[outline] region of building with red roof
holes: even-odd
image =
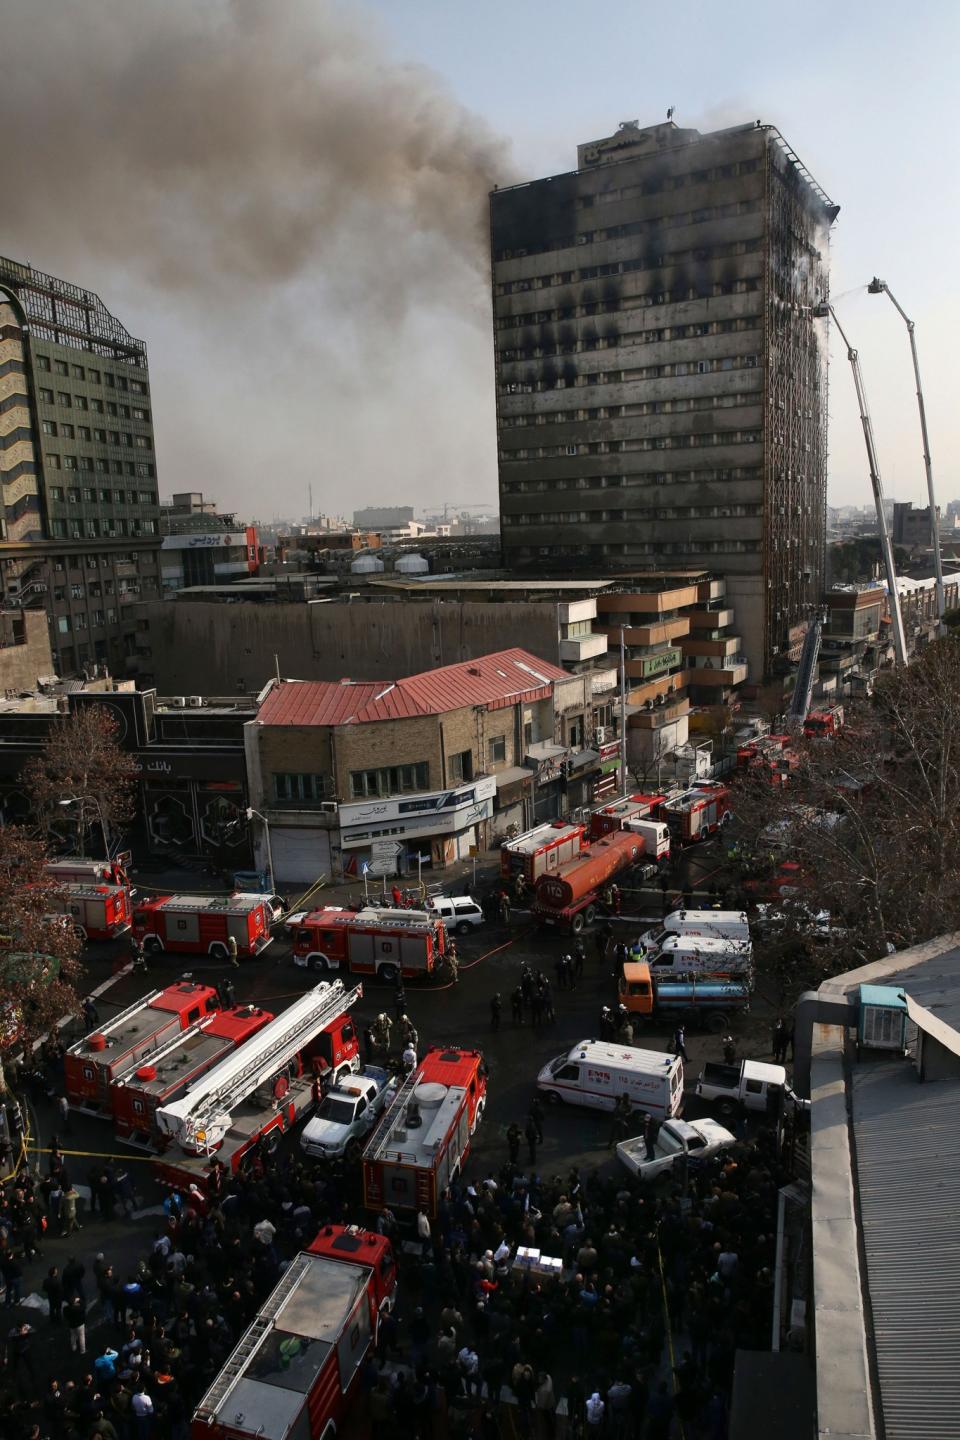
[[[277,883],[309,884],[321,874],[416,873],[420,867],[440,867],[489,846],[495,833],[513,823],[524,826],[563,815],[593,799],[598,778],[611,759],[588,745],[594,731],[590,675],[574,675],[518,647],[388,682],[274,680],[263,694],[256,719],[246,727],[247,761],[252,806],[267,817]]]

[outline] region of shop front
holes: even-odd
[[[427,868],[439,869],[459,859],[468,859],[475,847],[483,851],[489,843],[488,828],[493,816],[496,791],[496,777],[488,776],[454,789],[409,796],[370,800],[339,805],[340,841],[344,876],[362,875],[364,865],[371,866],[387,849],[375,841],[395,841],[397,874],[413,877]]]

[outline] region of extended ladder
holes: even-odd
[[[259,1347],[286,1301],[297,1289],[314,1262],[311,1256],[302,1253],[292,1260],[272,1293],[225,1363],[217,1378],[205,1394],[194,1417],[211,1425],[216,1420],[219,1409],[242,1374],[247,1362]]]
[[[406,1078],[403,1084],[397,1091],[392,1101],[384,1110],[377,1125],[369,1136],[364,1152],[365,1156],[373,1160],[378,1158],[386,1143],[388,1136],[392,1131],[395,1118],[403,1113],[403,1108],[412,1098],[421,1077],[419,1065]]]
[[[158,1124],[163,1131],[195,1144],[194,1137],[207,1129],[215,1118],[229,1113],[246,1099],[262,1084],[279,1073],[324,1026],[343,1012],[363,995],[362,984],[348,992],[340,980],[318,985],[202,1078],[188,1094],[157,1111]]]

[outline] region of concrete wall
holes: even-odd
[[[301,605],[247,603],[219,604],[178,601],[147,603],[137,607],[137,617],[148,621],[151,656],[144,664],[160,694],[234,694],[240,691],[257,692],[274,673],[274,654],[285,677],[304,679],[395,679],[518,645],[552,663],[559,663],[556,603],[512,602],[497,603],[425,601],[350,604],[338,601]]]
[[[55,673],[50,644],[46,610],[26,610],[19,612],[2,612],[0,619],[0,692],[8,690],[19,691],[35,689],[39,676],[50,676]],[[11,643],[22,619],[25,629],[25,643]]]

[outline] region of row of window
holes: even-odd
[[[316,802],[330,794],[330,778],[326,775],[311,773],[276,772],[273,776],[274,798],[279,803],[302,802]]]
[[[628,488],[654,484],[661,485],[693,483],[698,484],[747,480],[758,481],[762,475],[761,467],[754,466],[715,467],[706,466],[702,469],[633,472],[616,475],[599,475],[528,480],[506,479],[503,483],[504,494],[544,493],[558,491],[615,488]]]
[[[49,373],[53,373],[64,377],[69,376],[89,384],[103,385],[124,392],[129,391],[143,396],[149,393],[147,383],[135,378],[128,381],[127,377],[109,372],[101,372],[99,369],[74,363],[70,364],[60,359],[53,359],[42,352],[35,355],[37,369]]]
[[[585,266],[561,273],[565,277],[560,283],[566,284],[581,283],[607,275],[633,273],[644,270],[660,270],[672,266],[702,265],[716,260],[733,258],[762,250],[763,239],[759,237],[745,241],[733,241],[663,253],[652,252],[635,258],[608,262],[601,265]],[[556,283],[555,276],[541,276],[500,282],[495,285],[494,292],[498,298],[549,287]],[[689,297],[685,294],[677,297],[661,289],[650,293],[662,293],[664,298],[650,303],[665,303],[674,299],[717,297],[737,292],[735,283],[716,282],[704,280],[704,289]]]
[[[357,771],[350,774],[350,789],[353,800],[424,791],[429,788],[429,762],[417,762],[410,764]]]
[[[64,635],[72,633],[85,631],[88,627],[88,616],[82,612],[71,615],[62,614],[57,617],[57,629],[59,634]],[[110,608],[105,611],[101,609],[97,609],[92,612],[89,621],[91,628],[102,628],[105,624],[112,625],[117,623],[117,609]]]
[[[109,461],[100,457],[66,455],[61,458],[59,454],[45,454],[44,464],[50,469],[93,473],[145,478],[155,478],[155,466],[148,462],[121,462],[117,460]]]
[[[759,168],[759,160],[751,160],[718,167],[713,171],[688,172],[682,175],[650,178],[638,183],[581,195],[577,197],[577,209],[587,209],[602,205],[680,189],[691,183],[707,183],[712,179],[725,179],[744,174],[753,173]],[[759,201],[741,201],[694,211],[695,215],[706,218],[743,213],[747,210],[759,208]],[[677,215],[663,218],[662,223],[682,223]]]
[[[65,500],[71,503],[99,503],[115,505],[155,505],[159,502],[155,491],[132,491],[85,488],[81,489],[73,488],[64,489],[60,486],[50,486],[50,498],[61,502]]]
[[[81,601],[88,599],[100,599],[104,597],[112,597],[115,592],[115,582],[111,579],[102,581],[90,581],[85,585],[81,582],[72,582],[69,586],[69,594],[71,599]],[[61,585],[53,587],[53,598],[55,602],[66,600],[68,591],[66,586]],[[156,576],[144,576],[141,583],[147,589],[156,588]]]
[[[72,520],[54,519],[49,522],[52,538],[91,539],[154,535],[158,533],[156,520],[139,518],[128,521],[120,517],[102,521],[96,519]]]
[[[510,554],[521,560],[538,558],[568,560],[576,564],[591,560],[642,554],[655,556],[670,555],[691,557],[695,555],[729,553],[760,553],[762,542],[755,540],[720,539],[711,541],[698,539],[675,542],[618,542],[586,543],[578,539],[576,544],[566,545],[556,542],[546,545],[511,547]]]
[[[758,199],[746,201],[733,202],[720,206],[702,207],[691,211],[679,212],[658,220],[641,219],[597,229],[577,231],[575,239],[577,245],[581,245],[645,234],[658,238],[664,230],[680,228],[748,213],[760,213],[763,203]],[[506,260],[514,256],[505,254],[497,258]]]
[[[55,573],[62,573],[69,569],[80,569],[97,570],[98,566],[108,570],[113,565],[127,564],[138,565],[142,558],[150,558],[147,551],[143,557],[139,552],[117,552],[109,554],[80,556],[55,556],[51,558],[51,564]]]
[[[511,360],[547,357],[556,354],[578,353],[577,344],[583,349],[610,347],[612,343],[632,345],[696,338],[759,329],[763,324],[761,315],[753,315],[687,323],[671,326],[652,326],[637,330],[626,330],[602,337],[582,337],[562,350],[550,343],[500,349],[497,353],[501,360]],[[533,323],[551,324],[562,323],[566,317],[560,312],[561,319],[556,322],[548,320],[540,322],[534,316],[545,315],[549,316],[550,312],[534,312],[534,315],[500,317],[497,329],[529,329]],[[629,314],[632,310],[646,307],[610,302],[603,306],[603,313]],[[574,307],[584,312],[598,311],[598,305]]]
[[[593,422],[601,420],[696,412],[758,405],[762,403],[762,391],[746,391],[734,393],[681,397],[619,405],[583,407],[568,411],[531,411],[501,416],[500,425],[502,429],[580,422]]]
[[[631,383],[642,380],[702,375],[744,369],[756,369],[759,364],[759,356],[754,354],[689,361],[681,361],[628,369],[579,372],[569,383],[565,376],[548,373],[521,381],[509,381],[498,385],[498,394],[503,395],[540,393],[554,389],[577,388],[596,384]]]
[[[717,505],[672,506],[646,509],[556,510],[518,514],[502,514],[503,526],[520,526],[532,524],[567,523],[625,522],[646,523],[662,520],[687,520],[708,518],[753,517],[763,515],[762,504],[730,503]]]
[[[521,448],[514,451],[500,451],[501,463],[560,457],[567,458],[613,453],[630,453],[697,448],[711,448],[715,446],[759,443],[763,435],[760,426],[740,429],[686,434],[639,437],[628,440],[617,440],[568,445]]]
[[[77,439],[88,442],[93,441],[102,444],[147,449],[152,448],[150,437],[141,435],[134,436],[127,432],[116,432],[98,428],[92,429],[88,426],[43,419],[41,423],[41,430],[45,435],[67,439]]]
[[[106,414],[113,417],[150,423],[150,411],[142,406],[130,406],[109,401],[104,402],[98,398],[72,394],[64,391],[55,391],[46,387],[38,387],[38,396],[40,403],[48,405],[56,405],[61,409],[70,408],[102,414]]]

